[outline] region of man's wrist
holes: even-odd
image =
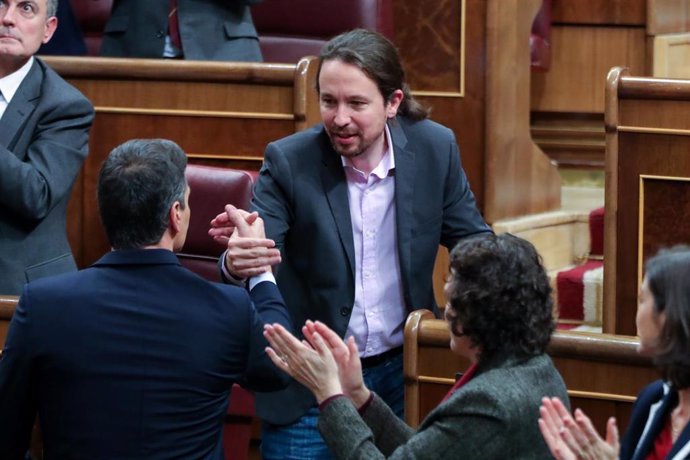
[[[245,286],[246,282],[246,278],[240,278],[236,276],[228,270],[227,265],[227,249],[221,256],[222,263],[221,264],[221,270],[224,277],[227,282],[234,285],[239,286]]]

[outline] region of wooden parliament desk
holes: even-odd
[[[606,92],[606,152],[604,282],[604,332],[635,335],[635,319],[638,293],[642,278],[645,261],[661,248],[690,243],[690,99],[690,80],[684,80],[632,77],[626,69],[615,68],[608,74]]]
[[[96,117],[90,134],[89,155],[75,186],[69,209],[68,235],[78,266],[84,267],[95,261],[109,249],[97,212],[96,199],[97,176],[101,163],[116,145],[133,138],[166,138],[174,140],[187,152],[191,162],[254,170],[259,170],[265,146],[271,141],[289,135],[319,121],[318,106],[314,89],[315,61],[309,58],[302,59],[298,64],[238,63],[133,59],[50,57],[45,61],[91,100],[96,110]]]

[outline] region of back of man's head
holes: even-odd
[[[176,201],[180,203],[181,209],[185,207],[186,180],[184,173],[187,162],[186,156],[182,149],[174,142],[162,139],[135,139],[124,143],[113,150],[103,164],[99,174],[98,187],[98,202],[101,219],[112,247],[116,249],[131,249],[154,245],[160,241],[169,224],[169,211]]]

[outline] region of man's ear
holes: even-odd
[[[43,38],[41,43],[47,43],[52,37],[58,25],[58,21],[57,17],[53,16],[48,18],[45,25],[45,29]]]
[[[169,228],[172,232],[173,236],[177,234],[181,231],[181,224],[182,218],[181,216],[182,212],[181,205],[179,201],[175,201],[171,207],[169,211]]]
[[[399,107],[403,100],[404,94],[402,90],[398,89],[393,92],[389,97],[386,106],[386,114],[387,118],[394,118],[397,114]]]

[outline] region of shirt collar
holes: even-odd
[[[386,138],[386,147],[382,158],[378,165],[372,170],[371,174],[375,175],[379,178],[382,179],[388,176],[391,171],[395,169],[395,162],[393,144],[389,128],[387,124],[384,127],[384,131]],[[351,160],[343,156],[341,156],[343,167],[350,168],[356,171],[359,171],[354,166]]]
[[[6,102],[9,104],[22,82],[29,72],[34,61],[33,55],[24,65],[14,72],[0,79],[0,90]]]

